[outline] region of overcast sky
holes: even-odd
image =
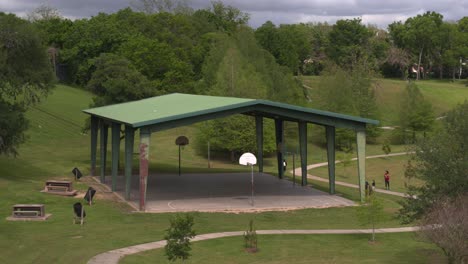
[[[269,20],[276,24],[307,22],[327,22],[332,23],[339,19],[361,17],[364,24],[373,24],[385,29],[388,24],[399,20],[403,21],[410,17],[429,11],[435,11],[443,14],[445,20],[456,20],[468,15],[468,0],[223,0],[225,4],[233,6],[251,15],[250,26],[257,27]],[[49,0],[45,1],[35,0],[0,0],[0,11],[24,16],[43,2],[58,9],[62,15],[72,19],[90,17],[100,12],[112,13],[129,5],[130,0]],[[210,7],[211,0],[188,0],[191,6],[196,9]]]

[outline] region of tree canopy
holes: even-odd
[[[0,116],[0,154],[17,154],[17,148],[25,139],[24,133],[28,125],[24,113],[29,106],[37,102],[50,91],[54,79],[52,73],[52,68],[47,55],[46,50],[38,33],[30,23],[11,14],[0,13]]]
[[[408,222],[420,218],[431,208],[434,203],[445,197],[453,198],[468,193],[467,171],[468,171],[468,133],[468,100],[459,105],[447,114],[443,122],[442,128],[431,136],[420,140],[416,145],[416,153],[408,163],[405,174],[409,179],[416,178],[423,180],[425,184],[421,186],[409,185],[409,193],[416,196],[409,197],[402,203],[403,207],[400,212],[403,221]]]

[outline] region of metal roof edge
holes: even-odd
[[[378,125],[380,121],[372,119],[365,118],[349,115],[332,112],[299,106],[284,103],[269,101],[270,100],[256,99],[258,100],[254,100],[259,104],[261,104],[276,107],[284,108],[296,111],[300,111],[313,114],[326,115],[330,116],[331,117],[339,118],[356,122]]]

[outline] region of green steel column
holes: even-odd
[[[330,126],[326,126],[326,130],[327,152],[328,165],[329,179],[329,193],[331,194],[335,194],[335,127]]]
[[[94,116],[91,116],[91,124],[90,128],[91,136],[91,165],[90,174],[91,176],[95,176],[96,171],[96,164],[97,148],[98,128],[98,118]]]
[[[149,155],[150,143],[151,131],[146,128],[140,128],[140,144],[139,148],[140,156],[140,190],[139,205],[140,211],[145,211],[146,196],[147,186],[148,171],[149,163]]]
[[[100,179],[101,183],[105,183],[105,173],[106,167],[107,147],[108,129],[108,125],[103,123],[105,122],[101,120],[100,125],[100,146],[101,158],[100,175]]]
[[[366,139],[366,135],[365,130],[357,130],[356,132],[357,144],[357,153],[358,163],[359,185],[361,201],[362,202],[366,201],[365,200],[365,178],[366,180],[365,171],[365,155]]]
[[[263,117],[261,116],[255,116],[256,126],[256,130],[257,150],[257,161],[259,172],[263,172]]]
[[[111,176],[112,174],[111,183],[111,189],[114,193],[116,190],[117,179],[118,173],[119,156],[120,152],[120,129],[121,125],[117,123],[112,123],[112,128],[111,132],[112,138],[112,167]]]
[[[278,174],[280,179],[282,179],[284,174],[283,163],[284,143],[283,145],[284,128],[284,124],[283,120],[277,119],[275,121],[276,147],[277,145],[277,158]]]
[[[307,183],[307,123],[302,121],[298,123],[299,131],[299,145],[300,149],[301,165],[301,174],[302,178],[301,185],[306,187]]]
[[[125,129],[125,198],[126,200],[130,200],[131,187],[132,169],[133,152],[134,144],[134,130],[131,126],[126,126]]]

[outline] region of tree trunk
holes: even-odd
[[[372,231],[373,229],[372,234],[372,240],[374,243],[375,239],[375,224],[373,221],[373,224]]]
[[[418,67],[417,70],[417,80],[421,79],[420,78],[420,68],[422,56],[423,51],[423,47],[422,47],[419,53]]]
[[[443,78],[443,66],[441,65],[439,65],[439,77],[441,81]]]

